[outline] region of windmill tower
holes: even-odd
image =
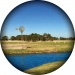
[[[23,33],[25,29],[23,26],[18,27],[20,28],[16,28],[17,31],[18,29],[21,33],[21,37],[22,45],[22,50],[23,48]]]

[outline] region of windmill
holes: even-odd
[[[23,26],[18,27],[20,28],[16,28],[17,31],[18,29],[21,33],[21,41],[23,41],[23,33],[25,29]],[[22,50],[23,48],[23,43],[22,45]]]
[[[25,29],[22,25],[21,27],[20,25],[19,30],[21,33],[21,40],[23,40],[23,33]]]

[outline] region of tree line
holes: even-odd
[[[34,41],[32,42],[37,41],[47,41],[60,40],[58,39],[63,40],[74,40],[75,38],[71,37],[67,38],[63,37],[59,37],[61,38],[51,36],[51,34],[44,33],[43,35],[37,34],[38,33],[33,33],[29,35],[23,35],[11,36],[9,39],[8,36],[4,36],[3,35],[2,40],[19,40],[30,41]]]

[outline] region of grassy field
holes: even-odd
[[[72,41],[64,41],[66,42],[62,41],[53,41],[41,42],[43,41],[39,42],[26,42],[22,41],[24,42],[19,41],[13,42],[15,41],[11,42],[7,41],[9,42],[2,42],[2,48],[5,54],[20,54],[33,53],[46,53],[59,52],[65,52],[72,51],[74,44],[74,42]],[[22,48],[23,46],[23,50]]]
[[[55,53],[60,52],[68,52],[73,50],[74,45],[74,41],[65,41],[61,40],[63,41],[44,41],[34,42],[30,42],[22,41],[24,42],[20,41],[7,41],[1,42],[2,47],[4,54],[13,55],[26,54],[30,54],[35,53],[33,54],[44,53],[52,53],[57,52]],[[24,72],[36,75],[39,75],[49,73],[57,69],[62,66],[65,62],[66,61],[59,61],[57,62],[47,63],[40,66],[29,69],[24,71]],[[23,46],[23,50],[22,48]]]
[[[57,69],[62,66],[65,62],[66,61],[57,61],[59,62],[55,62],[44,64],[40,66],[30,69],[23,71],[30,74],[39,75],[49,73],[56,70]]]

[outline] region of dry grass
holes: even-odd
[[[41,74],[44,74],[49,73],[57,69],[62,66],[65,62],[66,61],[57,61],[59,62],[55,62],[44,64],[40,66],[26,70],[24,72],[31,74],[36,74],[34,75],[39,74],[37,75]]]
[[[47,41],[49,42],[2,42],[2,47],[4,52],[7,52],[6,50],[8,50],[8,54],[9,54],[9,50],[11,53],[11,49],[12,50],[16,51],[16,50],[20,50],[21,53],[21,50],[23,53],[24,50],[24,54],[25,52],[32,53],[45,53],[58,52],[63,52],[72,51],[74,44],[74,42],[72,41],[68,41],[64,43],[65,42],[55,42],[57,43],[53,42]],[[22,50],[22,46],[23,47],[23,51]],[[18,52],[19,51],[17,51],[17,52]]]

